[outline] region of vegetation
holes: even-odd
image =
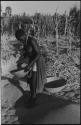
[[[47,78],[49,77],[53,77],[59,79],[65,79],[67,84],[66,85],[63,89],[58,92],[55,93],[55,89],[49,88],[50,89],[50,93],[49,94],[72,101],[80,104],[80,10],[79,10],[75,7],[71,8],[71,9],[68,16],[65,11],[63,15],[58,14],[57,11],[52,16],[47,14],[48,15],[42,15],[41,13],[37,13],[33,16],[26,15],[24,12],[23,15],[12,15],[12,8],[8,6],[8,7],[5,8],[5,13],[4,13],[2,18],[1,19],[1,73],[2,85],[1,83],[2,91],[2,95],[1,99],[2,103],[2,112],[1,114],[2,124],[10,123],[18,123],[19,125],[18,117],[16,117],[15,113],[14,108],[10,101],[6,99],[7,97],[6,95],[5,99],[3,95],[3,87],[5,88],[5,86],[7,87],[5,90],[10,87],[8,87],[7,85],[11,83],[12,85],[14,82],[14,85],[19,86],[20,81],[16,82],[15,78],[16,77],[12,78],[13,76],[10,72],[11,70],[16,69],[17,65],[17,59],[18,61],[20,55],[20,51],[19,50],[21,46],[20,42],[16,40],[14,34],[17,29],[21,27],[28,32],[28,31],[32,22],[35,26],[36,33],[41,52],[45,59],[46,69],[46,74]],[[26,28],[26,30],[22,23],[27,23]],[[11,99],[13,103],[14,101],[11,96],[8,98]],[[14,92],[10,91],[8,94],[9,95]],[[8,90],[13,89],[13,91],[14,91],[13,87]],[[8,77],[8,80],[5,79]],[[0,8],[1,10],[2,12],[2,8]],[[26,84],[22,84],[22,86],[24,85]],[[22,87],[25,88],[26,90],[26,87]]]
[[[26,22],[31,23],[31,21],[32,19],[33,21],[33,23],[38,27],[39,31],[39,35],[42,36],[46,36],[50,34],[54,36],[56,32],[55,29],[57,25],[58,22],[58,33],[59,35],[63,35],[65,34],[65,30],[66,26],[66,24],[68,29],[66,30],[69,30],[70,27],[71,29],[72,34],[79,37],[80,35],[80,10],[75,7],[71,8],[70,13],[69,11],[69,15],[66,14],[66,11],[65,13],[61,15],[56,12],[53,16],[52,14],[52,16],[47,14],[48,15],[43,15],[40,13],[35,13],[34,16],[30,16],[25,14],[27,13],[23,13],[22,15],[12,15],[12,11],[11,7],[6,7],[5,11],[6,15],[9,15],[10,17],[10,21],[8,27],[13,27],[13,31],[12,28],[9,28],[7,30],[6,28],[7,32],[12,33],[12,30],[14,33],[17,27],[18,29],[19,24],[22,23],[24,22],[22,21],[28,21]],[[5,26],[6,27],[5,25],[3,26],[4,28],[3,32],[5,32]],[[30,21],[29,18],[31,19]],[[66,20],[67,18],[67,22]]]
[[[6,68],[11,65],[11,69],[13,64],[17,65],[16,64],[16,62],[19,57],[19,51],[20,43],[16,39],[14,36],[15,31],[19,28],[21,27],[24,28],[23,26],[23,22],[27,23],[27,33],[30,26],[31,22],[32,23],[35,25],[35,29],[37,32],[36,36],[37,34],[39,44],[42,51],[43,56],[45,57],[46,65],[46,73],[47,77],[53,76],[54,77],[63,78],[67,80],[67,84],[71,84],[78,83],[80,84],[80,10],[79,10],[75,7],[73,7],[70,11],[68,16],[66,13],[66,12],[62,15],[58,14],[56,10],[56,13],[53,15],[43,15],[39,13],[37,13],[33,16],[26,15],[25,13],[22,15],[11,15],[12,11],[10,7],[7,7],[8,11],[5,11],[8,13],[9,17],[9,23],[7,26],[5,25],[2,26],[3,30],[2,29],[1,42],[1,58],[2,58],[1,62],[2,66],[2,70],[4,73],[2,71],[2,75],[5,73],[4,67]],[[10,13],[9,11],[10,9]]]

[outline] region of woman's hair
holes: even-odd
[[[23,29],[18,29],[15,34],[16,39],[20,40],[20,37],[24,35],[25,33]]]

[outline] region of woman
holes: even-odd
[[[35,34],[34,29],[31,29],[27,40],[26,37],[26,33],[25,35],[24,31],[23,31],[20,36],[18,31],[17,33],[16,31],[15,37],[16,35],[16,38],[22,42],[23,41],[25,42],[23,42],[25,46],[24,48],[25,52],[25,58],[28,57],[29,57],[29,63],[26,67],[24,71],[27,72],[31,67],[32,69],[32,74],[31,83],[29,84],[30,86],[31,99],[36,99],[36,95],[37,93],[41,93],[43,91],[44,85],[46,82],[45,67],[45,62],[44,58],[41,53],[40,50],[40,48],[35,37]],[[20,62],[19,65],[22,63],[24,63],[24,59],[23,62]]]

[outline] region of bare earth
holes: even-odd
[[[17,57],[12,56],[9,61],[9,59],[8,58],[6,63],[3,62],[6,62],[2,60],[1,66],[2,70],[2,75],[3,77],[1,79],[1,123],[4,124],[22,124],[20,123],[29,124],[35,124],[39,123],[44,124],[65,124],[79,124],[80,122],[80,104],[76,104],[60,98],[43,93],[38,95],[37,98],[35,107],[29,108],[27,106],[27,102],[29,95],[29,88],[26,83],[19,80],[19,81],[14,78],[12,78],[13,76],[8,72],[16,68],[16,65]],[[5,55],[2,57],[5,57],[7,53],[6,54],[6,50],[9,50],[9,45],[11,44],[6,45],[8,42],[9,41],[13,43],[14,39],[14,37],[13,36],[11,40],[7,39],[8,36],[2,36],[5,38],[1,38],[4,40],[1,40],[3,44],[2,43],[3,50],[5,50],[5,54],[4,51],[2,55]],[[11,54],[12,50],[8,53]],[[25,95],[23,95],[23,94],[25,90]],[[50,74],[52,72],[51,70]],[[5,46],[4,44],[5,42]],[[51,69],[50,67],[49,69]],[[72,94],[74,94],[73,92]],[[47,49],[47,46],[46,47]]]
[[[74,104],[68,101],[62,99],[56,98],[56,97],[45,94],[39,94],[37,97],[36,103],[35,107],[31,108],[28,108],[26,103],[24,103],[24,97],[26,101],[28,99],[29,91],[27,91],[27,86],[25,82],[22,83],[21,81],[19,82],[23,84],[22,85],[22,87],[19,87],[19,85],[18,81],[14,80],[13,79],[8,77],[4,77],[2,80],[1,93],[1,101],[2,99],[1,106],[2,110],[1,117],[2,121],[0,122],[3,124],[22,124],[20,123],[29,124],[38,124],[36,123],[45,124],[79,124],[80,122],[80,105],[78,104]],[[26,96],[24,95],[23,94],[23,89],[25,90]]]

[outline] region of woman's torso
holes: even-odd
[[[32,43],[34,39],[32,37],[28,37],[26,48],[26,56],[29,56],[30,60],[30,62],[35,58],[36,54],[36,52],[32,44]]]

